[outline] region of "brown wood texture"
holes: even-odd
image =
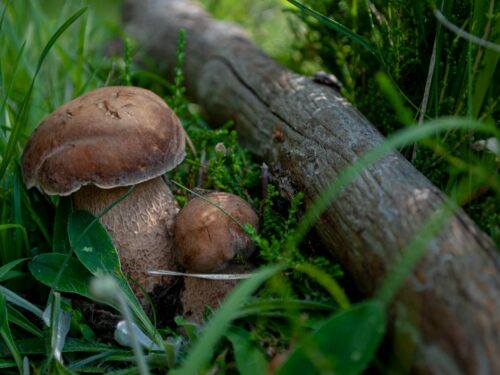
[[[194,2],[179,0],[149,0],[126,3],[124,15],[128,32],[139,41],[141,49],[172,69],[176,61],[176,48],[179,28],[186,29],[185,73],[188,92],[203,109],[213,124],[221,124],[229,119],[234,121],[242,143],[256,155],[272,164],[283,191],[304,191],[308,202],[319,194],[332,179],[364,153],[380,144],[384,139],[370,122],[354,108],[333,88],[287,70],[267,56],[250,42],[245,32],[233,25],[213,19]],[[492,240],[477,227],[463,211],[459,211],[429,245],[426,254],[392,303],[390,331],[394,338],[391,342],[403,367],[411,365],[413,370],[437,374],[500,374],[500,256]],[[372,294],[405,247],[446,197],[397,152],[392,152],[363,172],[328,208],[315,225],[323,241],[365,294]]]

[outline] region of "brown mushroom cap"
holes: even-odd
[[[136,184],[156,177],[177,166],[184,158],[185,135],[179,120],[173,112],[160,97],[150,91],[134,87],[106,87],[91,91],[64,105],[45,118],[35,130],[26,146],[22,160],[22,165],[24,180],[28,188],[36,186],[48,194],[68,195],[86,185],[94,185],[105,189]]]
[[[177,216],[174,227],[174,236],[176,248],[176,256],[179,263],[187,270],[193,272],[216,272],[222,269],[237,256],[248,258],[255,249],[254,243],[241,227],[219,209],[202,199],[198,197],[193,199],[183,207]],[[204,197],[226,211],[242,224],[249,224],[258,228],[258,216],[246,201],[235,195],[222,192],[214,192]]]

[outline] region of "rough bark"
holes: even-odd
[[[188,1],[172,0],[152,0],[145,2],[128,2],[124,8],[128,31],[137,38],[143,50],[171,68],[175,65],[178,30],[184,27],[187,37],[185,72],[188,93],[199,103],[214,124],[234,120],[242,143],[256,155],[274,164],[276,170],[282,171],[281,188],[304,191],[308,202],[319,194],[331,180],[363,154],[381,143],[383,138],[376,129],[333,88],[287,70],[268,57],[251,43],[243,31],[232,24],[212,20],[198,5]],[[391,325],[396,336],[405,338],[405,348],[394,347],[395,351],[406,351],[413,346],[410,356],[413,368],[436,374],[500,374],[500,258],[492,240],[477,227],[463,211],[458,211],[435,239],[429,242],[426,254],[407,281],[392,305],[393,316],[399,317]],[[373,293],[390,268],[433,211],[447,198],[397,152],[392,152],[365,171],[332,203],[316,223],[316,228],[324,242],[365,294]]]

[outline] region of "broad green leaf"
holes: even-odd
[[[178,370],[172,370],[170,374],[185,375],[198,374],[212,356],[215,346],[228,329],[232,321],[237,317],[238,313],[245,301],[264,282],[284,268],[283,266],[264,267],[249,279],[245,280],[238,284],[220,307],[217,312],[207,324],[203,332],[183,363],[183,366]]]
[[[56,252],[65,253],[69,252],[70,248],[67,229],[68,227],[68,219],[72,211],[72,202],[70,197],[61,197],[58,204],[56,211],[55,217],[53,237],[53,251]]]
[[[4,295],[0,292],[0,335],[5,343],[10,353],[14,359],[21,374],[23,368],[21,355],[15,341],[12,336],[9,325],[8,317],[7,308]]]
[[[93,275],[97,277],[107,275],[113,276],[127,300],[134,313],[144,326],[150,336],[155,337],[153,326],[144,312],[137,298],[130,287],[121,269],[119,257],[112,240],[106,230],[96,218],[88,212],[79,210],[72,213],[69,218],[68,225],[68,235],[70,244],[80,261],[87,269]]]
[[[361,373],[368,365],[373,358],[385,332],[385,306],[379,301],[367,301],[335,314],[329,318],[315,331],[300,341],[284,363],[277,371],[275,375],[294,375],[332,373],[346,375]]]
[[[86,211],[79,210],[74,212],[69,216],[68,227],[68,233],[69,241],[77,256],[85,267],[95,276],[113,275],[120,279],[124,278],[121,270],[119,258],[112,240],[106,230],[94,216]]]
[[[67,265],[63,272],[57,286],[57,290],[64,292],[69,292],[78,294],[88,298],[92,298],[89,292],[89,283],[92,276],[84,266],[75,258],[69,258]],[[33,276],[39,281],[48,286],[52,286],[61,267],[65,260],[67,255],[58,253],[46,253],[37,256],[29,263],[29,268]]]
[[[262,351],[251,339],[250,333],[239,327],[232,327],[226,335],[232,344],[233,346],[236,363],[238,370],[241,375],[246,375],[265,374],[267,370],[267,363],[266,358]]]
[[[70,243],[81,263],[96,277],[107,275],[114,276],[123,291],[134,304],[140,306],[125,277],[121,270],[120,260],[118,254],[111,238],[106,230],[96,218],[88,212],[82,210],[73,212],[70,216],[68,223],[68,233]]]

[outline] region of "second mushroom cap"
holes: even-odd
[[[230,214],[241,224],[250,224],[256,228],[258,227],[258,216],[246,201],[235,195],[222,192],[209,193],[204,198],[214,203],[215,206],[198,197],[191,200],[177,215],[174,230],[177,260],[187,270],[191,272],[217,272],[221,270],[236,257],[248,258],[255,249],[254,243],[241,227],[217,207],[218,206]]]

